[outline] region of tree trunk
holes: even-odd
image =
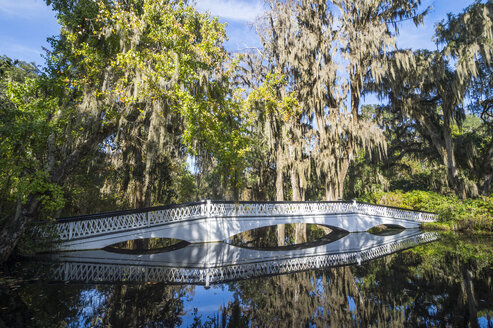
[[[149,129],[145,146],[145,165],[144,174],[143,197],[143,207],[150,207],[152,202],[151,203],[152,193],[152,172],[154,168],[154,159],[156,155],[157,149],[156,141],[158,133],[159,117],[157,110],[153,110],[151,114],[150,120]]]
[[[278,146],[276,162],[276,201],[284,201],[283,180],[283,162],[282,151],[280,147],[281,146]]]
[[[291,171],[291,176],[292,196],[292,201],[299,201],[301,200],[298,173],[292,164]]]
[[[143,196],[142,206],[140,207],[150,207],[152,203],[151,201],[152,195],[152,183],[151,178],[153,165],[153,161],[152,158],[148,158],[147,160],[146,158],[146,163],[144,175]],[[152,155],[148,154],[148,157],[152,157]]]
[[[446,162],[444,163],[447,167],[447,178],[450,188],[454,189],[457,193],[459,192],[457,182],[457,172],[455,159],[454,148],[451,132],[451,124],[449,115],[446,113],[444,113],[444,127],[443,132],[446,154]]]
[[[472,274],[465,266],[462,270],[462,278],[460,282],[461,292],[462,296],[461,301],[463,307],[465,311],[464,326],[473,327],[479,327],[477,319],[477,307],[476,300],[474,292],[474,288],[472,280]]]
[[[201,183],[202,179],[201,178],[202,174],[200,174],[200,172],[194,174],[196,184],[195,201],[199,201],[200,199],[200,195]]]
[[[345,177],[347,173],[347,168],[345,168],[334,177],[328,181],[326,182],[325,195],[325,200],[330,201],[334,201],[342,198],[342,193],[344,181]]]
[[[283,180],[283,163],[282,150],[280,146],[278,146],[276,162],[276,201],[284,201]],[[285,225],[277,225],[277,246],[284,246],[285,242]]]
[[[325,184],[325,200],[327,201],[331,201],[336,200],[336,196],[335,189],[336,189],[334,181],[327,181]]]
[[[493,165],[492,167],[493,159],[493,144],[492,142],[489,148],[488,153],[484,161],[483,162],[483,168],[482,169],[483,175],[480,180],[480,186],[481,194],[487,196],[491,191],[491,186],[493,182]]]
[[[351,111],[353,123],[358,121],[358,112],[360,101],[360,94],[356,89],[358,88],[358,84],[356,76],[351,79]]]
[[[336,200],[342,199],[343,197],[344,184],[351,161],[350,158],[346,158],[342,164],[341,166],[342,168],[341,172],[339,175],[339,179],[338,184],[339,184],[337,196]]]
[[[465,269],[465,280],[467,299],[468,309],[468,313],[469,321],[472,327],[479,327],[478,321],[477,310],[477,304],[475,295],[474,290],[473,282],[472,279],[473,279],[472,274],[470,270]]]
[[[145,205],[143,186],[142,182],[137,180],[135,183],[134,198],[134,207],[137,208],[143,208]]]
[[[153,111],[151,118],[151,123],[149,129],[148,135],[147,142],[145,146],[146,151],[145,156],[144,183],[139,183],[139,185],[142,189],[141,194],[141,198],[138,205],[138,208],[146,208],[151,206],[152,202],[152,180],[151,182],[152,171],[154,167],[154,159],[156,148],[154,137],[156,132],[152,130],[156,128],[154,124],[155,120],[154,116],[156,111]],[[135,239],[135,245],[136,249],[143,250],[147,250],[149,247],[149,239]]]
[[[285,226],[284,224],[281,224],[277,225],[277,245],[280,246],[280,247],[285,245]]]
[[[232,187],[232,192],[233,200],[236,206],[240,205],[239,204],[239,193],[238,178],[238,174],[236,169],[232,178],[232,184],[231,189]]]
[[[296,223],[294,224],[295,236],[295,244],[305,243],[307,240],[306,228],[306,224],[302,223]]]
[[[449,115],[444,110],[444,118],[443,129],[442,129],[428,117],[424,115],[418,115],[416,119],[422,123],[435,148],[441,157],[443,163],[447,168],[447,180],[449,187],[458,192],[457,187],[457,171],[456,167],[453,143],[451,132],[451,123]],[[438,131],[442,130],[442,134],[438,133]]]
[[[27,226],[33,218],[38,215],[41,205],[39,199],[39,195],[30,195],[24,205],[21,201],[18,202],[15,213],[9,220],[8,218],[0,231],[0,263],[5,262],[10,256],[21,237],[25,231]]]
[[[292,201],[300,201],[301,199],[299,181],[298,173],[296,169],[292,166],[290,171],[291,175],[292,195]],[[306,225],[302,223],[295,223],[294,226],[294,232],[295,244],[303,243],[306,242]]]

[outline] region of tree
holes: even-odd
[[[289,157],[289,152],[294,146],[292,141],[301,112],[297,101],[293,93],[286,89],[287,82],[284,75],[279,72],[273,72],[262,64],[260,59],[250,55],[246,59],[248,68],[242,77],[247,85],[252,89],[246,98],[245,105],[253,120],[253,138],[257,141],[253,143],[256,154],[260,154],[263,160],[260,165],[267,163],[275,167],[275,200],[280,201],[285,200],[284,185],[284,170],[288,167],[293,166],[293,159]],[[293,195],[293,199],[299,200],[299,195]]]
[[[406,52],[396,52],[390,56],[388,74],[382,78],[382,87],[379,91],[382,97],[388,97],[391,105],[395,110],[399,110],[411,117],[416,122],[417,130],[428,138],[434,146],[447,169],[448,184],[453,189],[458,188],[458,175],[454,151],[454,146],[452,138],[452,122],[460,124],[464,116],[464,109],[462,105],[466,89],[454,90],[450,86],[457,78],[453,71],[449,69],[448,63],[440,53],[421,50],[414,53]]]
[[[302,110],[292,134],[288,153],[293,199],[303,199],[307,180],[313,171],[322,182],[326,199],[336,199],[342,197],[343,184],[350,163],[359,149],[363,148],[380,156],[386,151],[382,133],[372,122],[359,120],[360,97],[365,91],[365,81],[378,78],[383,74],[381,66],[384,52],[395,46],[396,29],[391,29],[398,19],[413,18],[418,24],[424,14],[416,12],[420,1],[342,1],[328,2],[324,1],[310,2],[293,0],[284,2],[268,1],[269,10],[259,25],[260,35],[263,46],[263,60],[269,62],[268,67],[274,67],[286,76],[288,90],[293,91]],[[341,66],[345,69],[346,74],[340,71]],[[278,89],[281,96],[286,92]]]
[[[224,27],[218,21],[198,12],[182,1],[136,1],[120,2],[83,0],[77,1],[54,0],[49,2],[58,13],[58,18],[62,26],[61,36],[51,39],[53,50],[48,54],[46,87],[51,98],[37,98],[35,89],[27,89],[28,85],[19,87],[30,92],[12,92],[16,99],[11,104],[17,111],[36,109],[46,125],[57,127],[48,132],[42,129],[29,130],[30,140],[40,140],[35,148],[45,156],[35,159],[37,172],[47,183],[41,188],[26,189],[24,194],[18,196],[16,209],[9,212],[0,232],[0,262],[9,256],[26,226],[43,209],[43,200],[63,186],[71,172],[94,150],[119,145],[112,142],[116,136],[141,115],[147,118],[140,121],[149,125],[144,127],[146,138],[143,149],[145,166],[143,187],[144,205],[150,203],[152,173],[156,157],[164,149],[162,140],[165,129],[161,123],[172,111],[181,114],[179,109],[202,88],[209,83],[210,72],[214,71],[223,60],[224,51],[221,45],[224,35]],[[26,140],[12,132],[13,137]],[[189,122],[185,122],[185,129],[189,128]]]
[[[454,59],[457,81],[453,87],[455,93],[463,88],[468,88],[472,101],[469,107],[472,111],[480,114],[490,132],[492,124],[491,113],[493,100],[491,98],[491,72],[493,65],[493,2],[489,0],[484,3],[478,1],[468,7],[461,13],[457,15],[448,15],[447,19],[438,24],[436,30],[436,41],[443,46],[442,55]],[[489,142],[482,154],[483,159],[480,165],[482,173],[478,181],[479,189],[486,195],[491,189],[493,178],[493,143]]]
[[[223,184],[231,191],[233,200],[238,203],[240,196],[240,191],[244,184],[244,171],[246,167],[246,157],[251,144],[250,136],[251,130],[248,109],[245,103],[244,91],[235,89],[232,83],[232,76],[237,68],[237,63],[235,61],[223,64],[227,67],[218,67],[213,79],[206,88],[196,90],[195,94],[191,95],[184,101],[181,110],[187,127],[183,136],[188,153],[200,161],[209,158],[214,158],[216,162],[216,175],[223,177]]]
[[[51,95],[51,88],[50,81],[38,73],[34,66],[24,63],[18,63],[3,56],[2,61],[2,74],[0,84],[0,166],[2,170],[0,177],[1,192],[0,245],[0,261],[4,261],[21,235],[27,223],[33,216],[38,214],[42,205],[47,211],[57,209],[64,205],[62,189],[52,179],[58,177],[61,172],[56,170],[54,155],[55,140],[54,135],[60,132],[64,127],[66,117],[60,112],[57,99]],[[50,172],[57,172],[56,176],[50,176]]]
[[[381,85],[377,88],[381,97],[390,99],[391,111],[400,111],[413,121],[417,131],[433,145],[447,171],[447,181],[450,188],[463,197],[478,195],[478,187],[458,166],[456,156],[457,151],[455,138],[458,134],[453,130],[460,129],[465,116],[466,96],[471,92],[470,85],[478,86],[474,95],[476,105],[470,108],[478,108],[478,101],[486,107],[488,102],[484,97],[488,97],[488,93],[481,93],[488,88],[480,88],[476,81],[479,73],[479,68],[483,67],[485,73],[491,64],[491,18],[490,10],[491,2],[484,4],[476,3],[457,16],[449,15],[448,19],[437,26],[436,35],[436,42],[444,47],[438,51],[419,50],[412,53],[408,51],[396,51],[388,55],[387,71],[381,79],[374,80]],[[481,151],[487,157],[484,172],[491,172],[489,151]],[[484,190],[491,178],[491,173],[487,173],[480,188]],[[454,65],[450,64],[452,58]]]

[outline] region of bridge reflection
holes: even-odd
[[[438,235],[434,233],[424,233],[415,229],[406,229],[394,235],[374,235],[367,232],[349,234],[333,242],[308,248],[283,250],[263,249],[252,249],[234,246],[223,242],[217,243],[191,244],[185,247],[167,252],[148,254],[133,254],[103,250],[64,252],[42,256],[31,266],[39,278],[52,281],[95,283],[130,283],[163,282],[171,284],[192,284],[207,285],[264,276],[275,275],[361,263],[370,260],[437,239]]]

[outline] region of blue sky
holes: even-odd
[[[47,38],[58,33],[59,27],[54,13],[45,4],[43,0],[0,0],[0,55],[6,55],[13,58],[36,63],[41,66],[44,61],[41,56],[43,47],[48,47]],[[229,51],[240,51],[246,48],[260,46],[252,24],[256,16],[262,14],[264,7],[262,0],[197,0],[197,7],[202,11],[208,11],[215,16],[219,16],[221,21],[228,23],[227,31],[229,39],[226,45]],[[417,28],[410,22],[406,22],[401,25],[397,43],[399,47],[418,49],[422,48],[435,49],[432,39],[435,24],[445,18],[448,12],[457,13],[474,2],[471,0],[423,0],[423,8],[430,6],[434,7],[425,19],[424,25]]]

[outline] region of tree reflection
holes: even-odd
[[[115,286],[112,291],[101,314],[103,318],[102,322],[104,327],[110,326],[121,327],[127,326],[140,327],[148,326],[151,327],[173,327],[182,324],[181,316],[183,311],[183,302],[182,298],[190,291],[191,287],[185,288],[166,286],[159,284],[153,285],[131,285]]]
[[[432,244],[376,260],[360,266],[344,267],[267,278],[248,280],[230,284],[230,288],[235,291],[241,301],[241,319],[252,326],[283,326],[294,327],[310,325],[321,326],[336,326],[409,327],[432,326],[477,327],[479,317],[487,326],[493,326],[492,252],[490,247],[484,244],[476,257],[468,256],[466,246],[471,244],[448,239],[437,244]],[[234,307],[240,306],[238,302],[230,303],[222,311],[223,323],[234,319]]]
[[[116,285],[110,286],[104,285],[91,287],[76,285],[62,285],[40,284],[36,283],[24,286],[18,289],[4,286],[0,290],[0,296],[2,308],[0,319],[0,327],[110,327],[146,327],[173,327],[178,326],[182,323],[183,305],[183,298],[194,287],[187,287],[156,285]]]
[[[371,261],[359,266],[349,266],[234,282],[204,291],[202,297],[214,294],[223,295],[221,303],[205,310],[199,306],[195,309],[195,288],[191,286],[173,286],[162,284],[129,284],[124,281],[113,285],[87,285],[34,283],[0,284],[0,327],[112,326],[173,327],[182,325],[196,327],[245,327],[249,326],[282,327],[314,326],[413,327],[436,326],[466,327],[493,326],[493,245],[491,239],[467,239],[463,236],[448,236],[439,241]],[[271,234],[269,238],[277,241],[277,234]],[[189,322],[183,318],[191,315],[193,320]]]
[[[329,243],[339,239],[347,235],[347,231],[336,229],[332,229],[325,226],[313,224],[299,224],[284,224],[264,227],[251,230],[232,236],[227,242],[235,246],[259,249],[272,250],[276,249],[281,250],[308,248]]]

